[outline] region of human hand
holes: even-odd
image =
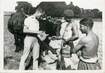
[[[71,57],[71,59],[74,64],[78,64],[79,59],[78,58],[77,54],[72,54]]]
[[[49,34],[47,34],[43,31],[40,31],[38,35],[38,36],[40,39],[40,40],[44,41]]]

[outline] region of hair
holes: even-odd
[[[36,8],[36,12],[37,11],[41,13],[44,13],[45,12],[42,8],[38,7],[40,8]]]
[[[92,28],[94,23],[92,19],[90,18],[84,18],[80,20],[80,24],[87,26],[90,28]]]

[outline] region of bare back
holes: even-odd
[[[82,48],[82,56],[85,58],[91,58],[97,56],[97,52],[99,43],[99,39],[97,35],[95,33],[91,32],[83,39],[84,46]]]

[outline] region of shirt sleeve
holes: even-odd
[[[37,33],[39,30],[39,21],[35,19],[31,21],[30,24],[29,29],[33,31],[35,32],[33,33]]]
[[[24,26],[24,28],[28,28],[26,29],[33,31],[33,33],[37,33],[39,30],[39,21],[35,19],[33,19],[29,17],[30,18],[25,19]]]

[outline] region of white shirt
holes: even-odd
[[[37,33],[39,30],[39,21],[36,19],[34,15],[27,17],[24,22],[24,29],[25,27],[32,31],[34,32],[32,33]]]

